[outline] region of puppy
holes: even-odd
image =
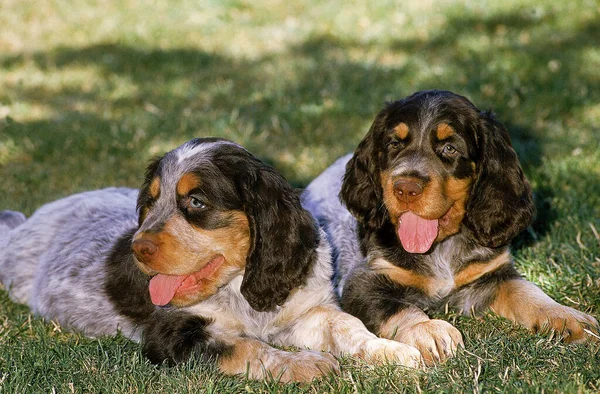
[[[515,268],[509,249],[509,242],[531,223],[534,212],[531,190],[522,170],[506,129],[491,113],[480,111],[464,97],[445,91],[423,91],[387,105],[376,117],[369,131],[354,153],[337,161],[309,185],[303,197],[305,205],[323,226],[331,241],[335,258],[336,284],[344,310],[360,318],[370,330],[383,337],[397,340],[418,347],[428,364],[451,357],[462,342],[462,335],[446,321],[430,319],[425,312],[443,310],[448,306],[468,315],[489,309],[534,331],[555,330],[568,341],[577,342],[587,339],[586,329],[598,332],[598,323],[593,317],[556,303],[533,284],[523,279]]]
[[[248,374],[249,378],[260,379],[271,376],[286,381],[306,381],[338,369],[338,363],[332,355],[351,354],[373,363],[387,360],[411,367],[420,365],[420,354],[414,347],[376,337],[356,318],[339,310],[330,280],[332,273],[329,246],[308,212],[302,209],[298,196],[284,178],[237,144],[222,139],[206,138],[189,141],[150,164],[142,190],[111,188],[77,194],[43,206],[27,222],[22,214],[6,211],[0,214],[0,278],[13,300],[26,304],[38,315],[56,321],[64,327],[91,336],[122,334],[142,343],[144,353],[154,362],[182,362],[193,356],[216,363],[225,374]],[[310,349],[293,352],[276,349],[266,343]]]

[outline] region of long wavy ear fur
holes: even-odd
[[[146,213],[148,206],[152,203],[149,191],[151,183],[155,176],[159,175],[160,165],[163,157],[161,156],[153,159],[149,164],[146,169],[144,182],[139,192],[137,200],[138,220],[138,224],[140,227],[145,219]]]
[[[535,212],[530,185],[525,178],[517,156],[511,144],[509,134],[505,127],[488,112],[481,112],[478,140],[480,160],[478,167],[477,178],[467,206],[464,223],[471,232],[478,243],[488,247],[498,247],[506,244],[531,223]]]
[[[383,131],[386,110],[382,110],[377,116],[365,138],[360,142],[353,156],[347,164],[341,189],[339,196],[341,200],[352,214],[362,225],[372,229],[381,227],[386,217],[387,212],[383,206],[383,192],[381,184],[378,159],[377,141],[381,140],[380,135]]]
[[[258,311],[272,310],[276,305],[282,305],[292,290],[304,283],[312,264],[316,259],[316,250],[319,240],[316,224],[309,212],[302,208],[298,196],[286,180],[267,165],[257,164],[255,170],[244,176],[242,192],[246,204],[244,210],[249,219],[252,242],[240,291],[252,307]]]

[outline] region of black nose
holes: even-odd
[[[396,195],[401,201],[406,202],[412,202],[418,199],[422,195],[423,191],[423,185],[418,181],[407,179],[399,179],[394,182],[394,191]]]

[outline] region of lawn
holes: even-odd
[[[29,215],[43,203],[80,191],[115,185],[139,187],[148,160],[196,136],[217,136],[235,140],[278,169],[296,186],[304,186],[339,156],[354,149],[384,103],[423,89],[448,89],[467,96],[480,108],[494,110],[511,131],[513,142],[534,190],[538,214],[535,224],[512,245],[520,271],[559,302],[600,317],[600,41],[600,9],[596,0],[548,1],[519,0],[405,1],[203,1],[1,0],[0,15],[0,209],[20,210]],[[328,392],[357,393],[420,392],[600,392],[600,344],[566,345],[554,338],[531,335],[506,321],[489,315],[478,318],[450,316],[465,338],[465,350],[444,365],[418,371],[389,367],[372,368],[352,359],[342,359],[343,373],[305,386],[247,381],[240,377],[227,377],[206,366],[193,362],[174,368],[151,366],[141,355],[137,345],[122,338],[91,339],[62,331],[61,327],[30,315],[26,307],[12,303],[4,290],[0,290],[0,393],[83,392],[123,393]]]

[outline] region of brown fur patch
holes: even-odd
[[[510,255],[508,249],[488,262],[478,262],[470,264],[455,274],[454,279],[455,287],[459,288],[476,280],[486,274],[493,271],[502,266],[510,263]]]
[[[381,258],[378,258],[371,261],[369,265],[372,270],[378,274],[386,275],[389,279],[398,284],[405,286],[417,288],[430,296],[434,296],[437,292],[437,288],[435,278],[415,273],[412,271],[398,267]]]
[[[439,124],[436,131],[436,135],[438,139],[439,140],[443,140],[449,138],[453,135],[455,134],[455,130],[449,125],[445,123],[440,123],[442,124]]]
[[[149,186],[149,192],[150,196],[154,199],[158,198],[160,194],[160,181],[161,181],[160,177],[157,176],[153,178],[153,179]]]
[[[233,350],[231,354],[226,356],[221,356],[219,359],[219,367],[221,371],[227,374],[238,374],[245,373],[250,363],[254,360],[262,355],[262,351],[264,347],[268,346],[268,345],[260,341],[252,339],[240,339],[233,346]]]
[[[406,139],[408,135],[409,131],[408,127],[405,123],[401,123],[396,126],[395,126],[393,130],[396,136],[402,140]]]
[[[422,197],[409,205],[409,206],[414,213],[426,219],[439,219],[451,208],[452,201],[444,190],[444,180],[440,177],[432,177],[430,182],[425,187],[421,196]]]
[[[177,184],[176,189],[178,195],[183,196],[187,195],[192,190],[196,188],[200,185],[200,180],[197,174],[191,173],[185,173],[179,180]]]
[[[398,219],[403,211],[394,193],[393,181],[388,170],[380,172],[380,179],[383,191],[383,198],[384,204],[388,210],[390,215],[390,219],[394,225],[397,225]]]
[[[218,255],[223,255],[225,262],[211,275],[207,278],[201,279],[201,289],[194,294],[176,295],[171,302],[173,305],[180,306],[188,305],[202,300],[215,293],[217,289],[227,283],[242,271],[245,264],[250,244],[250,231],[247,217],[242,211],[232,211],[228,213],[232,219],[227,227],[211,230],[198,229],[179,216],[174,216],[165,223],[164,230],[158,233],[142,233],[136,239],[142,238],[150,240],[159,247],[157,251],[141,270],[147,271],[147,268],[164,274],[175,275],[187,275],[199,271]]]
[[[520,324],[535,332],[556,331],[568,342],[578,342],[595,338],[585,332],[586,329],[598,334],[598,322],[593,317],[569,307],[561,305],[553,300],[534,284],[522,279],[515,279],[500,284],[497,290],[495,298],[490,307],[493,311],[501,316]]]
[[[441,221],[440,224],[437,240],[438,242],[458,232],[463,219],[466,213],[466,203],[471,187],[473,180],[472,178],[459,179],[453,178],[449,178],[446,182],[445,188],[447,197],[452,201],[454,201],[452,205],[445,215],[445,219]]]
[[[453,282],[439,277],[422,275],[407,269],[396,266],[382,258],[376,258],[369,263],[370,268],[376,273],[385,275],[394,282],[400,285],[419,289],[429,296],[432,297],[438,296],[440,292],[447,292],[453,289],[459,288],[474,281],[484,275],[510,262],[510,255],[508,250],[507,250],[488,262],[474,263],[470,264],[460,271],[454,274]]]
[[[242,374],[247,373],[251,379],[263,379],[271,377],[278,379],[282,382],[309,382],[316,378],[338,371],[339,366],[332,354],[305,350],[297,352],[288,352],[274,348],[263,342],[253,339],[244,338],[236,341],[231,355],[221,356],[219,360],[219,369],[226,374]]]
[[[446,195],[450,198],[455,201],[466,200],[472,184],[473,180],[472,178],[459,179],[451,177],[446,182]]]

